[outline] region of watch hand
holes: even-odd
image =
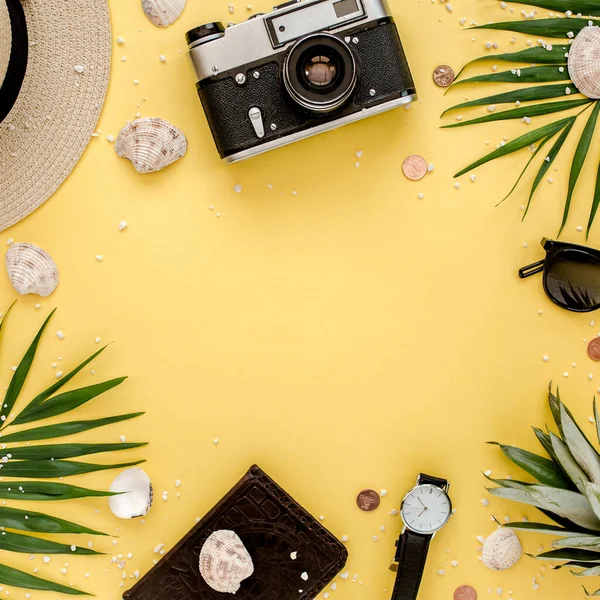
[[[417,516],[420,517],[427,511],[427,510],[426,506],[423,511]]]
[[[424,504],[418,496],[417,499],[421,504],[424,508],[426,508]]]

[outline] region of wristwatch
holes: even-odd
[[[389,569],[397,572],[394,588],[391,600],[416,600],[425,565],[430,543],[436,532],[446,525],[452,513],[452,507],[448,492],[450,484],[447,480],[430,476],[425,474],[419,474],[416,486],[407,493],[402,501],[400,514],[404,523],[404,529],[396,544],[397,549],[394,560]]]

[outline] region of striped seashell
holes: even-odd
[[[114,145],[117,155],[129,159],[138,173],[149,173],[161,170],[185,155],[187,148],[187,140],[182,131],[170,123],[159,118],[140,118],[129,123],[119,132]]]
[[[579,91],[590,99],[600,99],[600,27],[594,26],[588,26],[583,28],[574,40],[569,49],[568,58],[568,68],[571,79]]]
[[[52,257],[41,248],[29,243],[13,243],[9,248],[5,257],[8,276],[15,290],[20,294],[35,294],[45,297],[50,295],[56,288],[59,282],[59,271]]]
[[[207,584],[213,589],[219,592],[235,594],[241,588],[241,582],[251,576],[254,571],[253,562],[243,543],[235,532],[227,530],[219,530],[214,532],[208,537],[201,550],[199,560],[200,573]]]
[[[147,17],[155,26],[162,27],[167,27],[177,20],[182,13],[186,5],[186,0],[142,0],[142,7],[144,12]]]
[[[506,528],[500,528],[495,531],[485,540],[482,552],[482,561],[485,566],[493,570],[505,570],[513,566],[522,557],[522,547],[519,538],[513,530]]]

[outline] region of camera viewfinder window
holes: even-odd
[[[357,0],[342,0],[333,4],[337,18],[341,18],[347,16],[355,12],[359,11]]]

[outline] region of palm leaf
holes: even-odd
[[[531,204],[532,199],[539,185],[547,172],[559,153],[572,129],[575,122],[575,118],[571,118],[573,119],[568,123],[550,151],[546,160],[542,164],[534,181],[523,216],[523,220],[526,216]]]
[[[570,11],[574,14],[581,14],[587,16],[600,16],[600,7],[597,0],[525,0],[525,4],[563,13]],[[507,0],[510,2],[513,0]]]
[[[587,156],[600,112],[600,102],[596,102],[593,110],[587,123],[575,153],[570,174],[568,193],[559,234],[559,236],[566,224],[575,187]]]
[[[495,23],[489,23],[469,28],[469,29],[486,30],[500,30],[516,32],[534,36],[541,36],[555,38],[568,38],[570,33],[577,35],[583,28],[588,26],[589,19],[577,18],[561,19],[550,18],[546,19],[533,19],[517,21],[518,20]]]
[[[68,422],[34,428],[15,433],[4,435],[0,434],[0,441],[5,443],[40,440],[54,438],[64,437],[107,425],[135,418],[144,414],[143,412],[137,412],[122,415],[92,420],[85,420]]]
[[[0,481],[0,498],[7,499],[33,501],[50,501],[67,500],[90,497],[109,497],[117,494],[105,491],[93,490],[72,485],[47,481],[29,481],[7,482]]]
[[[36,446],[29,446],[7,449],[0,451],[0,460],[4,457],[11,460],[25,460],[29,461],[38,460],[56,460],[68,458],[74,458],[94,454],[132,449],[147,445],[147,443],[101,443],[99,444],[51,444]]]
[[[71,587],[52,582],[0,564],[0,584],[33,590],[48,591],[56,592],[71,595],[81,595],[88,596],[91,595]]]
[[[52,534],[84,534],[106,536],[107,534],[79,525],[75,523],[33,511],[28,511],[5,507],[0,507],[0,527],[24,531],[45,533]]]
[[[20,553],[35,554],[39,553],[48,554],[97,555],[101,553],[89,548],[73,546],[66,544],[59,543],[44,539],[6,531],[0,532],[0,550]]]
[[[19,395],[32,364],[41,337],[49,321],[53,315],[56,309],[54,309],[46,319],[14,372],[7,390],[4,400],[0,409],[0,417],[6,418],[10,413]]]
[[[565,475],[561,468],[555,464],[552,460],[539,456],[527,451],[511,446],[502,445],[495,442],[489,442],[498,446],[506,457],[519,467],[532,476],[542,484],[563,489],[568,489],[572,488],[570,480]]]
[[[0,472],[3,477],[58,478],[118,468],[124,468],[137,465],[146,461],[142,460],[124,463],[104,465],[62,460],[41,460],[39,461],[11,461],[0,465],[2,467]]]
[[[7,310],[0,318],[0,332],[1,332],[5,319],[6,319],[17,301],[18,300],[14,300]]]
[[[458,85],[472,83],[517,83],[521,84],[526,83],[544,83],[571,80],[565,63],[562,64],[520,68],[518,75],[515,69],[495,73],[479,75],[464,79],[454,81],[447,91]],[[562,72],[558,69],[562,67]]]
[[[586,233],[586,240],[589,235],[598,207],[600,203],[600,165],[599,165],[594,196],[589,218]],[[600,428],[597,432],[600,440]],[[599,429],[600,427],[600,423],[596,422]],[[595,406],[595,399],[594,404]]]
[[[483,98],[462,103],[451,107],[444,111],[441,116],[445,116],[449,111],[479,106],[503,104],[519,102],[525,102],[543,100],[567,96],[566,89],[568,87],[572,88],[575,93],[578,93],[574,86],[561,84],[554,84],[550,85],[530,87],[492,95]]]
[[[21,424],[53,417],[70,411],[93,399],[99,395],[121,384],[128,377],[119,377],[100,383],[66,392],[52,397],[40,404],[31,408],[27,407],[12,421],[11,425]]]
[[[466,168],[458,172],[454,177],[459,177],[472,170],[488,162],[515,152],[531,145],[550,135],[554,134],[561,130],[568,123],[570,118],[566,118],[531,131],[508,143],[473,163]]]
[[[490,114],[485,116],[453,124],[442,126],[443,129],[462,127],[475,124],[516,119],[521,119],[525,117],[533,117],[556,113],[579,107],[591,103],[591,100],[587,98],[555,102],[517,108]]]

